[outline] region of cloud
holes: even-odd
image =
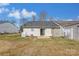
[[[73,21],[73,19],[61,19],[61,21]]]
[[[36,16],[36,13],[34,11],[30,12],[29,12],[25,9],[24,8],[21,12],[21,15],[26,18],[28,17],[32,17],[32,15]]]
[[[26,9],[18,10],[17,8],[17,11],[14,7],[9,14],[8,17],[13,17],[17,19],[23,18],[27,18],[32,17],[32,15],[36,16],[36,13],[34,11],[30,12],[29,13]]]
[[[2,7],[4,8],[0,8],[0,13],[10,12],[9,11],[9,10],[10,9],[6,8]]]
[[[7,6],[11,4],[8,3],[0,3],[0,13],[1,13],[9,12],[9,9],[4,6]]]
[[[79,19],[79,16],[76,17]]]
[[[36,14],[33,10],[30,14],[36,16]]]
[[[72,21],[74,19],[67,19],[67,21]]]
[[[53,17],[52,20],[57,21],[73,21],[73,19],[64,19],[57,17]]]
[[[0,3],[0,7],[11,5],[8,3]]]
[[[20,11],[18,10],[16,10],[14,11],[10,13],[9,13],[8,17],[13,17],[17,19],[20,19],[21,18],[20,13]]]
[[[22,17],[30,17],[30,13],[25,9],[24,9],[21,11]]]

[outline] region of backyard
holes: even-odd
[[[74,55],[78,56],[77,55],[79,56],[79,41],[70,40],[62,37],[58,37],[52,38],[54,37],[48,38],[39,38],[39,39],[35,37],[36,38],[32,37],[27,37],[23,38],[19,36],[21,35],[13,34],[3,34],[5,35],[0,35],[0,55],[3,56],[76,56]]]

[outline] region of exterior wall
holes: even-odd
[[[73,39],[77,40],[75,39],[79,40],[79,24],[75,25],[74,25],[73,29],[74,27],[73,34]]]
[[[66,38],[73,39],[73,27],[69,26],[71,27],[65,27],[64,30],[64,35]]]
[[[52,36],[52,29],[50,28],[46,28],[45,31],[45,36]]]
[[[76,25],[70,26],[69,27],[65,27],[65,36],[70,39],[79,40],[79,26],[78,28],[79,24]]]
[[[63,31],[61,28],[59,29],[52,29],[52,35],[53,37],[57,37],[64,36]]]
[[[79,25],[77,28],[77,38],[79,41]]]
[[[40,33],[40,28],[24,28],[22,33],[21,34],[22,37],[34,35],[32,36],[41,36]],[[53,29],[46,28],[44,33],[46,34],[43,36],[52,36],[52,32],[50,31]]]
[[[40,28],[24,28],[22,34],[21,35],[22,37],[34,35],[32,36],[41,36],[40,33]],[[61,29],[56,29],[46,28],[44,33],[46,34],[43,36],[51,36],[58,37],[63,36],[63,33]]]
[[[62,28],[64,29],[63,31],[60,27],[60,29],[57,29],[45,28],[45,35],[43,36],[51,36],[56,37],[65,36],[67,38],[72,39],[79,40],[79,24],[75,25]],[[40,33],[40,28],[24,28],[22,34],[21,33],[22,37],[34,35],[32,36],[41,36]]]
[[[24,28],[22,34],[21,35],[22,37],[34,35],[32,36],[40,36],[40,29],[38,28]]]

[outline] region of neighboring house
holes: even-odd
[[[71,39],[75,39],[79,40],[79,21],[60,21],[62,22],[57,22],[63,27],[64,31],[64,37]]]
[[[31,22],[27,22],[27,23],[23,25],[23,32],[21,33],[22,37],[29,36],[49,36],[58,37],[63,36],[70,39],[79,39],[79,35],[78,37],[79,33],[79,21],[42,21],[44,22],[38,21],[29,21]]]
[[[19,32],[19,28],[17,27],[13,24],[7,22],[3,22],[1,23],[0,24],[0,33],[18,33]]]

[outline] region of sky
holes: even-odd
[[[11,19],[15,19],[16,21],[20,19],[25,18],[27,19],[32,17],[32,15],[36,16],[36,20],[38,20],[39,15],[41,11],[45,11],[47,13],[47,17],[52,17],[59,20],[70,20],[74,19],[79,18],[79,3],[1,3],[0,6],[0,19],[4,19],[3,20],[8,18]]]

